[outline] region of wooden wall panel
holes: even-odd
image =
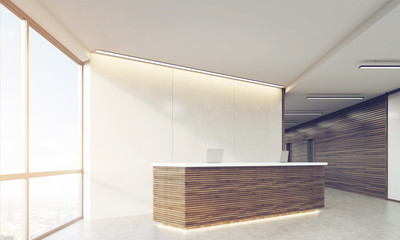
[[[386,198],[387,186],[387,113],[386,109],[387,101],[386,95],[379,97],[301,125],[287,130],[286,133],[286,142],[292,143],[292,162],[303,162],[307,161],[307,153],[306,142],[308,138],[314,138],[315,146],[315,162],[327,162],[325,182],[326,186],[381,198]]]
[[[275,215],[305,211],[324,207],[324,166],[291,166],[287,167],[200,167],[180,168],[185,171],[183,180],[182,172],[170,167],[154,167],[154,220],[169,225],[182,228],[193,228],[218,224],[261,218]]]
[[[158,222],[167,222],[171,225],[180,225],[185,219],[184,209],[185,207],[185,169],[178,167],[171,167],[167,168],[153,168],[153,219]]]

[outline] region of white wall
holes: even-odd
[[[90,202],[85,205],[87,218],[119,217],[152,213],[152,162],[206,162],[206,148],[224,148],[224,162],[246,162],[279,161],[281,146],[281,89],[241,82],[180,70],[95,54],[92,54],[90,68],[91,81],[90,86],[85,88],[85,94],[89,91],[90,101],[85,101],[85,114],[90,120],[90,131],[85,132],[90,135],[90,142],[85,145],[86,157],[90,156],[89,166],[85,166],[85,175],[88,179],[85,186],[85,197]]]
[[[400,200],[400,92],[388,96],[388,102],[388,198],[394,200]]]

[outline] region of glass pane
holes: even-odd
[[[25,116],[26,110],[25,87],[25,55],[25,49],[24,45],[25,41],[25,36],[24,31],[25,23],[4,7],[0,5],[0,174],[21,173],[25,172],[25,135],[26,127]]]
[[[0,184],[0,240],[20,240],[25,239],[25,180],[14,180],[10,181],[1,181]]]
[[[30,225],[29,230],[30,239],[41,235],[76,218],[81,216],[82,192],[82,174],[69,174],[67,175],[63,175],[47,177],[33,178],[28,181],[30,181],[29,222]]]
[[[30,172],[74,169],[81,169],[81,67],[74,62],[31,28],[30,27],[29,32],[29,128]]]

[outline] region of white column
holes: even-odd
[[[400,200],[400,92],[388,96],[388,102],[388,198],[394,200]]]

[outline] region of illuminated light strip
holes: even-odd
[[[400,65],[361,65],[360,64],[359,69],[400,69]]]
[[[252,224],[255,223],[259,223],[271,221],[277,221],[285,219],[299,217],[308,215],[319,214],[321,210],[315,209],[315,210],[311,210],[295,213],[284,214],[282,215],[277,215],[269,217],[267,216],[259,219],[247,220],[240,221],[236,222],[227,223],[223,223],[216,225],[193,228],[185,229],[171,226],[162,224],[162,223],[157,224],[157,228],[184,233],[189,233],[194,232],[211,230],[229,227]]]
[[[279,88],[284,88],[284,86],[279,85],[275,84],[258,81],[239,77],[231,76],[229,75],[212,72],[207,71],[193,68],[176,65],[152,60],[135,57],[127,55],[110,52],[102,50],[96,50],[95,53],[122,58],[141,62],[153,64],[183,70],[199,73],[230,79],[246,82],[262,85]]]
[[[365,98],[363,97],[306,97],[307,100],[362,100]]]
[[[320,116],[324,114],[320,112],[319,112],[286,112],[285,115],[288,116]]]

